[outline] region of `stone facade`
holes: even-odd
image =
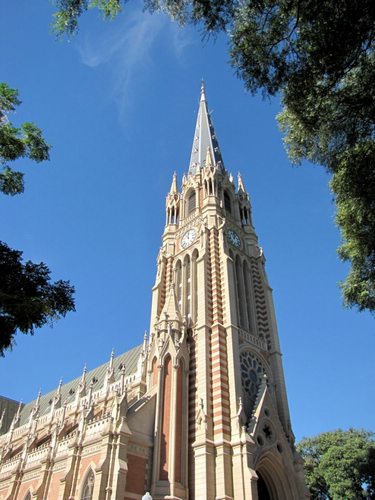
[[[308,497],[304,482],[302,462],[294,447],[271,291],[265,272],[265,259],[252,224],[250,199],[239,174],[236,188],[231,175],[225,169],[202,87],[201,96],[188,174],[183,176],[181,192],[174,173],[166,203],[166,222],[158,259],[156,279],[152,292],[150,332],[141,345],[115,359],[113,353],[108,363],[66,384],[61,383],[54,393],[41,396],[26,406],[19,405],[7,432],[0,436],[0,500],[88,500],[93,499],[138,500],[149,490],[154,500],[301,500]]]

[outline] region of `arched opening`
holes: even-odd
[[[171,377],[172,363],[170,355],[168,355],[164,362],[163,381],[162,422],[161,424],[160,461],[159,480],[169,480],[169,453],[170,431],[170,413],[171,391]]]
[[[177,372],[177,376],[176,409],[175,407],[176,415],[175,442],[175,481],[181,483],[183,478],[182,471],[182,465],[183,439],[183,399],[184,395],[183,378],[183,370],[184,368],[182,359],[181,358]]]
[[[242,225],[248,225],[249,223],[249,213],[247,207],[243,206],[240,206],[240,217]]]
[[[248,225],[249,223],[249,212],[247,208],[248,207],[244,207],[244,225]]]
[[[252,309],[252,298],[251,289],[250,274],[249,267],[246,261],[244,261],[243,268],[243,273],[245,290],[246,308],[247,311],[248,329],[251,333],[253,329],[252,326],[252,316],[253,318]]]
[[[239,324],[240,328],[246,328],[245,323],[245,318],[244,299],[245,299],[244,295],[244,291],[242,288],[242,281],[243,277],[242,270],[242,264],[240,259],[237,254],[235,261],[236,282],[237,294],[237,298],[239,317],[238,316]]]
[[[257,472],[258,478],[257,486],[258,488],[258,500],[272,500],[265,481],[261,473],[259,471]]]
[[[191,282],[192,294],[192,312],[191,317],[193,322],[197,322],[198,304],[198,300],[197,277],[197,260],[199,256],[199,252],[195,249],[192,256],[192,269],[191,278],[192,284]]]
[[[151,378],[152,386],[153,386],[157,383],[158,373],[157,359],[156,356],[153,358],[152,365],[152,371]]]
[[[232,210],[231,209],[231,200],[229,195],[227,191],[224,191],[224,206],[227,213],[231,214]]]
[[[185,216],[187,217],[195,211],[196,205],[196,195],[195,191],[193,191],[189,194],[186,204]]]
[[[25,500],[31,500],[31,493],[32,492],[28,491],[24,499]]]
[[[185,276],[184,281],[184,285],[185,301],[184,305],[183,312],[187,317],[191,316],[191,264],[189,255],[186,255],[185,259],[184,260],[184,272]]]
[[[282,464],[274,456],[271,452],[265,454],[261,459],[256,469],[256,471],[258,478],[258,496],[259,500],[290,500],[298,497],[295,485],[291,483],[285,470]]]
[[[81,500],[92,500],[93,498],[93,492],[94,488],[95,476],[93,470],[90,468],[86,476],[82,491]]]
[[[182,271],[181,262],[179,259],[176,264],[175,271],[175,278],[176,290],[177,298],[180,309],[181,312],[182,308]]]

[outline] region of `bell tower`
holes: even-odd
[[[174,172],[170,190],[166,198],[166,222],[158,257],[156,281],[153,290],[148,355],[147,388],[156,393],[156,403],[151,492],[154,499],[237,500],[265,500],[269,499],[300,500],[308,497],[304,483],[302,463],[294,448],[278,335],[271,290],[265,271],[265,258],[252,222],[250,198],[240,174],[235,185],[233,177],[225,169],[217,138],[208,109],[204,85],[202,84],[199,106],[188,173],[182,177],[181,191]]]

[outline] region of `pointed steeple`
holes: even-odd
[[[209,150],[212,163],[213,166],[218,166],[223,169],[222,159],[218,143],[208,110],[207,102],[205,92],[205,85],[202,81],[200,101],[194,137],[192,150],[189,167],[189,173],[194,175],[198,169],[204,167],[208,150]]]

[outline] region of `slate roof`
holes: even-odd
[[[114,358],[113,364],[114,368],[115,381],[119,380],[121,373],[121,366],[125,363],[125,376],[127,377],[136,372],[138,360],[142,350],[143,344],[140,345]],[[108,361],[100,366],[86,373],[86,391],[88,390],[90,382],[94,380],[93,390],[96,391],[103,386],[108,363]],[[61,390],[61,399],[62,403],[69,403],[74,401],[79,383],[81,379],[81,375],[68,383],[62,385]],[[39,415],[42,416],[46,414],[50,411],[50,406],[57,390],[57,388],[44,395],[41,395],[40,404]],[[24,405],[21,411],[19,426],[21,426],[27,422],[31,411],[36,403],[36,399]]]

